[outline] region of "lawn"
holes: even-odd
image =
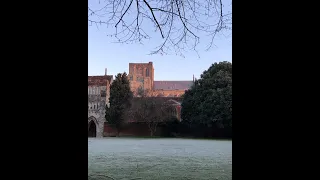
[[[102,139],[88,138],[88,180],[107,180],[111,179],[120,180],[140,179],[145,180],[183,180],[187,179],[202,180],[232,180],[232,140],[202,140],[170,138],[157,138],[153,139],[135,138],[115,138],[104,138]]]

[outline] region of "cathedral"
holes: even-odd
[[[147,63],[129,63],[129,72],[128,76],[130,83],[130,87],[135,96],[138,96],[138,90],[142,89],[148,92],[148,96],[155,97],[166,97],[170,99],[170,101],[174,102],[176,106],[180,108],[180,103],[176,99],[184,94],[185,90],[189,89],[193,83],[193,81],[154,81],[154,71],[153,62]],[[105,117],[105,105],[109,105],[110,90],[110,86],[113,81],[113,75],[107,75],[107,68],[105,71],[105,75],[97,76],[88,76],[88,137],[103,137]]]
[[[136,95],[137,95],[138,89],[141,88],[150,92],[150,96],[157,97],[179,97],[184,94],[185,90],[189,89],[193,83],[193,81],[154,81],[154,69],[153,64],[154,63],[151,62],[147,63],[129,63],[129,74],[130,86],[132,91]]]

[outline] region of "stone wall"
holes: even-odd
[[[106,122],[105,117],[105,106],[108,105],[109,107],[110,87],[111,82],[112,84],[113,77],[108,75],[104,75],[106,76],[88,76],[88,128],[89,130],[89,125],[92,120],[95,123],[96,127],[96,137],[103,137],[104,122]]]
[[[185,90],[166,90],[156,89],[158,90],[153,90],[152,95],[152,96],[159,97],[181,97],[185,92]]]
[[[105,127],[103,127],[105,120],[104,115],[105,114],[97,111],[90,110],[89,112],[88,110],[88,128],[89,130],[89,125],[92,120],[95,123],[96,127],[96,137],[101,137],[99,138],[103,137],[103,128]]]
[[[103,125],[105,121],[105,109],[106,101],[105,97],[101,97],[101,95],[99,94],[89,94],[88,97],[88,126],[91,120],[95,121],[96,129],[97,134],[96,132],[97,137],[102,137],[103,135]]]

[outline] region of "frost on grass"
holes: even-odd
[[[197,140],[173,139],[145,139],[106,138],[102,139],[88,139],[88,180],[106,180],[113,179],[118,180],[123,179],[134,180],[132,179],[155,180],[162,180],[166,179],[181,180],[189,179],[200,180],[211,179],[228,180],[232,180],[232,141]]]

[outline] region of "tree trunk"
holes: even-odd
[[[151,138],[152,137],[154,133],[153,127],[153,123],[152,122],[148,122],[148,126],[150,133]]]
[[[117,132],[116,136],[119,137],[120,131],[119,127],[118,129],[117,127]]]
[[[157,125],[157,123],[152,123],[150,127],[150,133],[151,137],[153,137],[156,131]]]

